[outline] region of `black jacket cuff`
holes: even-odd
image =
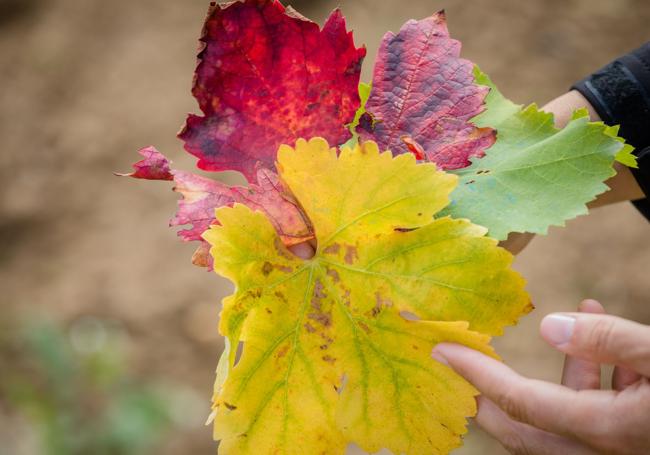
[[[619,134],[636,149],[639,169],[631,169],[646,197],[650,197],[650,41],[637,50],[617,59],[598,71],[575,84],[572,88],[580,92],[591,104],[604,122],[609,125],[620,125]],[[634,202],[636,207],[650,220],[650,202],[647,198]]]

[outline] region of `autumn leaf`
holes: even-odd
[[[130,173],[115,173],[116,176],[129,177],[140,179],[155,180],[173,180],[173,176],[170,167],[170,161],[154,147],[150,146],[141,149],[137,152],[144,158],[133,165],[133,171]]]
[[[565,221],[588,212],[586,204],[608,189],[604,181],[616,174],[613,165],[615,159],[629,165],[635,165],[631,152],[632,148],[617,136],[618,128],[606,126],[603,122],[590,122],[586,110],[577,111],[567,126],[560,130],[555,128],[552,114],[541,111],[534,104],[524,108],[504,98],[487,76],[476,68],[477,83],[492,88],[487,98],[487,110],[472,120],[479,126],[496,128],[498,132],[496,142],[482,159],[474,159],[470,167],[454,171],[461,179],[452,196],[452,204],[442,213],[469,219],[489,229],[489,236],[502,240],[511,232],[528,232],[545,235],[549,226],[563,226]]]
[[[201,235],[211,224],[215,224],[214,209],[240,201],[255,210],[263,211],[269,219],[286,245],[291,245],[311,239],[313,235],[302,213],[291,196],[283,187],[275,173],[267,169],[259,168],[257,174],[257,183],[248,187],[230,186],[214,180],[183,171],[174,171],[175,191],[182,194],[183,198],[179,203],[179,210],[170,223],[171,226],[191,225],[191,228],[179,231],[179,235],[185,240],[189,241],[202,239]]]
[[[338,9],[333,12],[321,30],[318,25],[290,9],[285,9],[278,0],[247,0],[213,5],[208,13],[201,39],[202,46],[192,91],[204,116],[190,115],[179,136],[185,143],[186,150],[199,158],[198,167],[210,171],[233,170],[242,172],[250,181],[254,180],[258,161],[266,168],[273,168],[278,147],[284,143],[293,143],[300,137],[322,136],[334,144],[342,144],[352,137],[346,125],[352,122],[360,103],[357,89],[365,48],[355,48],[351,32],[346,31],[345,20]]]
[[[278,152],[278,173],[308,217],[317,236],[317,252],[311,260],[301,260],[286,249],[266,215],[241,204],[216,210],[221,225],[212,227],[204,234],[215,260],[215,271],[235,283],[235,293],[224,300],[219,329],[232,347],[243,341],[242,357],[235,363],[235,350],[226,351],[219,366],[214,401],[215,437],[220,440],[220,454],[280,453],[285,454],[344,453],[346,444],[352,440],[371,453],[385,447],[398,454],[446,453],[460,444],[460,437],[466,430],[466,417],[476,414],[475,389],[448,367],[431,359],[431,349],[441,341],[458,342],[494,356],[488,342],[491,335],[497,335],[531,308],[522,278],[509,268],[513,257],[485,235],[486,229],[461,219],[433,217],[447,204],[458,178],[438,170],[434,164],[417,164],[411,153],[394,157],[390,152],[380,153],[376,144],[369,141],[353,149],[344,147],[339,155],[323,139],[299,140],[295,149],[283,145]]]
[[[362,140],[375,140],[382,149],[390,149],[395,154],[411,152],[437,164],[442,169],[456,169],[468,166],[470,157],[483,155],[486,149],[494,143],[494,131],[488,127],[478,128],[468,120],[483,111],[483,101],[489,89],[475,84],[472,72],[473,65],[470,61],[460,58],[460,42],[450,38],[443,11],[421,21],[408,21],[397,35],[390,32],[383,39],[375,65],[371,92],[366,107],[366,112],[361,118],[357,130]]]
[[[356,133],[356,129],[359,124],[360,119],[362,115],[366,112],[365,107],[370,95],[371,89],[372,88],[371,84],[361,83],[359,85],[360,106],[355,114],[353,121],[350,126],[350,130],[353,135]]]
[[[356,112],[353,120],[349,127],[352,137],[343,145],[349,147],[355,147],[358,143],[358,137],[357,128],[362,116],[366,113],[365,107],[368,99],[370,95],[371,88],[371,84],[361,83],[360,82],[359,87],[360,105]]]
[[[138,152],[145,158],[133,165],[134,171],[128,174],[117,174],[135,178],[153,180],[173,180],[175,185],[173,189],[182,195],[177,212],[170,222],[170,226],[188,226],[177,233],[185,241],[198,241],[202,243],[197,249],[192,260],[195,265],[210,267],[212,262],[201,235],[210,225],[218,223],[214,215],[215,208],[232,205],[236,202],[244,203],[252,209],[264,212],[271,222],[285,245],[293,245],[313,238],[313,233],[302,211],[273,171],[258,166],[255,182],[246,187],[230,186],[218,181],[188,172],[172,169],[169,160],[161,153],[153,147],[147,147]]]

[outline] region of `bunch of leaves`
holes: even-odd
[[[10,368],[4,370],[0,382],[0,393],[7,398],[10,410],[20,412],[38,436],[39,453],[50,455],[76,455],[89,454],[134,455],[148,453],[159,440],[163,432],[172,428],[170,405],[152,383],[139,380],[128,374],[122,354],[112,343],[116,340],[111,336],[109,326],[99,322],[91,329],[102,331],[83,341],[85,350],[79,351],[71,341],[69,332],[57,325],[44,321],[33,321],[25,325],[4,330],[0,342],[0,356]],[[106,334],[106,341],[100,344],[93,342],[103,339]],[[10,441],[4,441],[3,445],[10,445]]]
[[[203,116],[190,115],[179,136],[205,171],[239,170],[250,185],[236,188],[204,177],[171,168],[169,160],[151,146],[140,151],[144,159],[135,164],[131,177],[175,181],[175,190],[184,196],[171,225],[191,225],[178,233],[184,240],[201,242],[193,262],[210,266],[237,285],[234,294],[224,300],[219,330],[228,340],[216,374],[213,417],[221,453],[343,453],[346,442],[353,441],[370,452],[386,446],[395,453],[445,453],[460,444],[466,417],[475,414],[474,388],[448,368],[430,359],[431,348],[440,341],[459,342],[495,356],[487,342],[531,308],[521,277],[510,269],[511,255],[496,245],[511,232],[542,232],[586,211],[585,204],[607,189],[603,181],[612,176],[614,158],[633,165],[631,152],[613,128],[591,122],[579,111],[565,129],[555,129],[552,116],[532,106],[523,108],[506,100],[474,64],[460,57],[460,43],[450,38],[443,12],[420,21],[408,21],[398,33],[385,35],[377,57],[372,84],[358,84],[365,48],[357,48],[340,12],[335,10],[322,28],[275,0],[243,0],[223,5],[212,4],[205,23],[193,89]],[[316,244],[316,255],[310,260],[297,259],[287,248],[306,241]],[[244,344],[239,360],[236,354],[240,342]]]

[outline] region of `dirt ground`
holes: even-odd
[[[9,322],[41,313],[66,324],[88,315],[119,321],[128,335],[130,369],[138,375],[184,385],[192,392],[179,406],[186,424],[166,436],[159,454],[213,454],[216,446],[202,420],[208,415],[214,367],[223,344],[216,332],[219,300],[231,290],[225,281],[192,266],[189,261],[193,247],[178,241],[166,223],[175,210],[176,197],[164,183],[139,182],[113,177],[112,171],[128,171],[139,147],[153,144],[173,158],[178,168],[192,169],[195,160],[185,154],[175,135],[188,112],[197,111],[190,89],[197,39],[208,0],[161,1],[147,0],[0,0],[0,318]],[[572,82],[649,39],[650,3],[646,0],[446,0],[372,0],[300,1],[294,4],[304,14],[320,21],[339,3],[359,43],[366,43],[369,51],[363,78],[368,81],[379,40],[386,30],[397,30],[408,18],[421,18],[444,7],[452,34],[463,42],[463,55],[481,65],[508,97],[522,103],[544,103],[567,89]],[[526,375],[557,381],[562,359],[539,339],[537,329],[540,319],[549,311],[573,309],[585,296],[600,299],[610,312],[650,324],[649,224],[627,203],[598,210],[536,239],[516,260],[516,268],[526,277],[536,310],[495,344],[509,365]],[[464,447],[455,453],[467,455],[506,453],[477,428],[471,428]],[[0,453],[17,446],[15,421],[0,400]],[[0,372],[12,367],[0,363]]]

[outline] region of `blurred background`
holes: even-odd
[[[140,147],[152,144],[174,159],[177,168],[193,169],[194,162],[174,136],[188,112],[198,110],[190,92],[197,40],[208,1],[100,0],[0,0],[0,349],[0,455],[157,454],[206,454],[216,452],[210,429],[202,424],[208,415],[214,369],[223,344],[216,330],[220,299],[231,291],[229,283],[190,264],[193,245],[182,244],[167,226],[177,202],[169,184],[114,178],[112,171],[128,171]],[[369,47],[363,78],[368,82],[380,38],[388,30],[397,30],[408,18],[421,18],[445,7],[452,35],[463,42],[463,55],[481,65],[507,96],[520,103],[544,103],[565,91],[573,82],[650,38],[650,3],[645,0],[462,0],[298,0],[290,2],[306,16],[321,22],[334,7],[340,4],[357,41]],[[585,296],[601,300],[612,313],[650,324],[650,249],[647,242],[650,226],[628,203],[597,210],[536,240],[516,259],[516,267],[529,281],[528,287],[537,309],[495,343],[508,363],[527,376],[558,380],[562,359],[539,339],[537,328],[542,315],[554,310],[572,310]],[[478,429],[472,427],[458,455],[506,453]]]

